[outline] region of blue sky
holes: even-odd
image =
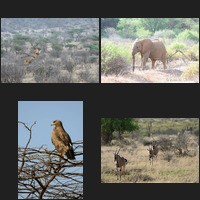
[[[18,121],[21,121],[27,124],[29,128],[36,120],[36,124],[32,127],[32,138],[29,147],[40,147],[45,144],[48,150],[52,150],[55,148],[51,142],[51,133],[54,127],[50,124],[55,120],[61,120],[63,124],[64,129],[70,136],[73,142],[83,140],[83,101],[18,101]],[[29,138],[29,132],[22,124],[18,124],[18,145],[24,148]]]

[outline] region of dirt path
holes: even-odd
[[[128,75],[118,76],[101,76],[101,83],[195,83],[195,81],[193,80],[186,80],[182,77],[181,76],[184,70],[185,71],[187,67],[188,66],[183,66],[181,67],[164,70],[163,69],[149,70],[141,71],[136,69],[134,72],[130,72]]]

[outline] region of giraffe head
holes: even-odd
[[[34,49],[33,53],[36,57],[37,56],[40,54],[40,50],[38,49]]]

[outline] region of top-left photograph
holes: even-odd
[[[1,18],[1,83],[99,83],[99,18]]]

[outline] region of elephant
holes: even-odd
[[[147,39],[139,40],[137,38],[133,44],[132,50],[133,64],[133,72],[135,68],[135,53],[136,55],[139,51],[141,54],[141,65],[143,70],[146,69],[146,63],[148,60],[148,58],[150,58],[152,62],[152,69],[154,69],[156,60],[161,60],[165,69],[167,68],[166,63],[166,49],[163,43],[158,39],[150,40],[151,39]]]

